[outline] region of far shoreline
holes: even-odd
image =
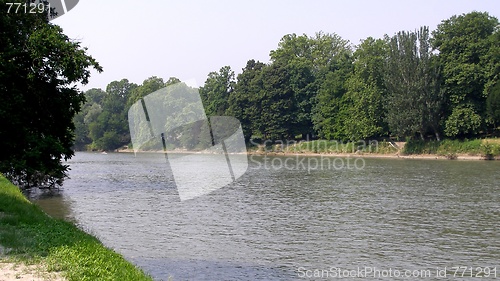
[[[389,153],[324,153],[302,152],[278,151],[247,151],[246,155],[265,156],[295,156],[318,157],[322,157],[363,158],[396,159],[409,159],[432,160],[448,160],[471,161],[477,161],[500,160],[500,157],[494,157],[490,159],[480,155],[458,154],[451,158],[444,155],[432,154],[411,154],[405,155],[398,153],[391,154]],[[166,151],[167,154],[213,154],[211,153],[204,153],[199,151],[175,150],[173,151]],[[118,149],[111,152],[122,153],[135,153],[133,149]],[[138,153],[165,153],[165,151],[138,151]],[[99,154],[103,152],[95,152]]]

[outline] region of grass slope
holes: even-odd
[[[248,150],[252,153],[307,153],[330,154],[359,154],[388,155],[401,153],[403,155],[430,155],[445,156],[451,159],[455,158],[459,155],[477,156],[486,159],[492,159],[500,156],[500,139],[491,138],[489,139],[455,140],[446,139],[441,141],[431,141],[411,140],[401,145],[405,148],[401,149],[392,143],[385,141],[378,141],[374,140],[370,141],[346,142],[331,140],[293,141],[289,141],[282,143],[278,142],[268,142],[261,144],[252,143]]]
[[[50,217],[37,206],[28,201],[22,194],[17,187],[12,184],[0,174],[0,245],[7,249],[7,256],[28,263],[42,263],[46,265],[49,271],[62,271],[64,276],[69,280],[152,280],[152,278],[126,260],[122,256],[107,248],[96,238],[82,231],[72,224],[68,222]]]
[[[406,143],[403,153],[406,154],[433,154],[445,156],[452,158],[459,154],[475,156],[481,156],[487,159],[490,158],[500,156],[500,139],[473,139],[471,140],[453,140],[431,141],[427,141],[413,140]]]

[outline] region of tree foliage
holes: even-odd
[[[499,47],[498,37],[494,38],[494,34],[499,24],[498,20],[487,13],[472,12],[467,14],[452,17],[443,21],[433,33],[433,47],[439,51],[439,60],[443,70],[443,91],[449,101],[448,110],[449,114],[445,122],[445,133],[452,137],[463,136],[478,133],[482,126],[485,115],[485,100],[488,94],[486,90],[488,84],[493,84],[493,80],[498,79],[498,70],[499,58],[491,55],[492,49]],[[466,120],[459,120],[462,116]]]
[[[489,117],[491,122],[493,123],[495,128],[499,125],[500,125],[500,81],[499,79],[495,85],[491,87],[488,97],[486,101],[486,106],[488,117]]]
[[[235,82],[234,79],[234,73],[229,66],[224,66],[217,72],[210,72],[204,86],[200,87],[199,92],[204,105],[207,116],[220,116],[224,115],[229,106],[228,101],[229,96],[233,90]]]
[[[3,151],[0,155],[0,171],[13,182],[22,187],[43,186],[51,186],[62,183],[68,169],[61,161],[69,159],[73,154],[72,146],[74,125],[71,121],[80,108],[86,97],[72,85],[78,82],[86,84],[90,76],[90,68],[102,70],[98,63],[79,44],[66,36],[60,27],[49,23],[47,14],[9,13],[2,12],[0,17],[0,137]],[[0,1],[0,5],[5,6],[5,1]]]
[[[431,138],[440,139],[443,134],[449,137],[468,137],[491,132],[498,126],[499,118],[500,38],[497,19],[485,13],[474,12],[445,19],[432,34],[426,26],[414,31],[405,31],[379,39],[368,37],[355,47],[335,33],[318,32],[312,36],[289,34],[282,37],[275,50],[270,51],[270,62],[264,63],[250,59],[237,76],[228,65],[209,74],[199,91],[207,116],[230,115],[240,120],[247,142],[251,137],[271,140],[321,137],[326,139],[353,140],[376,138]],[[92,89],[85,93],[89,102],[75,119],[79,147],[95,149],[114,149],[127,144],[128,139],[125,116],[129,107],[139,99],[165,86],[181,82],[173,76],[167,82],[157,77],[150,77],[138,86],[125,80],[112,82],[105,91]],[[178,141],[190,146],[180,136]]]
[[[343,87],[343,80],[351,67],[349,59],[351,55],[351,49],[349,41],[343,39],[338,35],[319,32],[312,36],[291,34],[283,37],[280,42],[277,49],[270,52],[272,65],[281,65],[284,72],[288,73],[288,82],[279,84],[282,92],[291,91],[291,103],[287,112],[287,124],[293,126],[286,131],[291,136],[300,135],[304,137],[313,135],[315,131],[319,131],[322,135],[332,127],[327,127],[334,118],[330,116],[335,112],[330,110],[329,105],[325,105],[321,100],[330,101],[332,97],[331,89],[327,84],[336,81]]]
[[[168,85],[163,79],[156,76],[152,76],[143,81],[142,85],[139,87],[135,86],[130,90],[130,94],[127,100],[127,107],[129,107],[137,101],[142,98],[149,94],[154,92]],[[169,83],[174,84],[181,81],[174,77],[170,77]]]
[[[313,110],[313,122],[314,128],[320,137],[328,139],[337,139],[344,140],[348,138],[345,128],[345,124],[347,120],[347,106],[345,94],[347,90],[345,82],[350,76],[352,72],[352,55],[350,49],[346,49],[335,58],[330,61],[328,69],[325,74],[323,79],[318,80],[319,88],[318,92],[315,98],[315,106]]]
[[[238,74],[234,90],[229,97],[228,104],[227,115],[233,116],[240,120],[245,138],[248,141],[253,134],[258,134],[261,122],[261,117],[260,113],[262,112],[260,101],[260,93],[263,86],[262,70],[267,66],[264,63],[253,60],[249,60],[243,69],[242,73]]]
[[[74,117],[74,121],[77,129],[76,134],[75,148],[83,150],[87,149],[111,151],[130,144],[130,135],[127,116],[130,106],[142,98],[150,94],[167,86],[176,84],[181,81],[175,77],[170,77],[165,83],[163,79],[156,76],[152,76],[144,80],[142,84],[138,85],[130,82],[126,79],[109,83],[105,91],[98,89],[91,89],[85,92],[87,102],[80,113]]]
[[[426,26],[414,32],[399,32],[389,40],[389,50],[385,80],[389,95],[386,105],[387,109],[387,120],[391,131],[399,137],[410,137],[418,133],[423,140],[427,130],[432,129],[439,140],[440,113],[443,101],[439,89],[439,72],[433,63],[433,57],[431,53],[429,38],[429,31]]]
[[[375,39],[370,37],[361,42],[354,54],[353,73],[346,83],[347,91],[345,95],[345,102],[349,105],[346,113],[345,128],[346,137],[351,140],[356,140],[372,138],[376,138],[387,134],[388,127],[385,121],[384,101],[387,91],[384,81],[384,66],[388,50],[388,45],[386,41],[381,39]]]

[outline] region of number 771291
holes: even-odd
[[[471,278],[478,277],[497,277],[497,271],[496,267],[476,267],[458,266],[454,266],[456,267],[451,267],[451,268],[453,272],[453,277],[473,277]]]
[[[33,14],[38,13],[42,13],[48,10],[50,10],[50,3],[45,4],[45,3],[29,3],[9,2],[11,3],[6,3],[7,7],[7,13],[28,13]]]

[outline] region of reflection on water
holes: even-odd
[[[383,269],[434,270],[438,267],[467,266],[479,267],[496,266],[499,272],[500,249],[498,225],[500,218],[500,162],[368,159],[363,170],[275,170],[262,168],[262,157],[253,157],[247,174],[231,185],[196,199],[180,202],[172,178],[166,176],[165,158],[153,154],[135,158],[130,154],[102,154],[78,153],[71,163],[71,179],[66,181],[61,195],[48,199],[38,199],[38,204],[46,204],[62,209],[61,214],[71,214],[82,228],[98,236],[105,245],[113,248],[160,280],[166,280],[170,275],[176,280],[301,280],[298,268],[328,270],[334,267],[349,269],[372,267]],[[291,166],[301,158],[293,158],[287,163]],[[198,169],[187,169],[185,173],[196,173]]]
[[[23,192],[27,198],[34,203],[40,206],[46,213],[55,218],[68,220],[72,221],[74,220],[71,213],[71,203],[69,202],[69,198],[63,196],[62,189],[41,190],[37,189],[31,189],[29,190],[24,190]]]

